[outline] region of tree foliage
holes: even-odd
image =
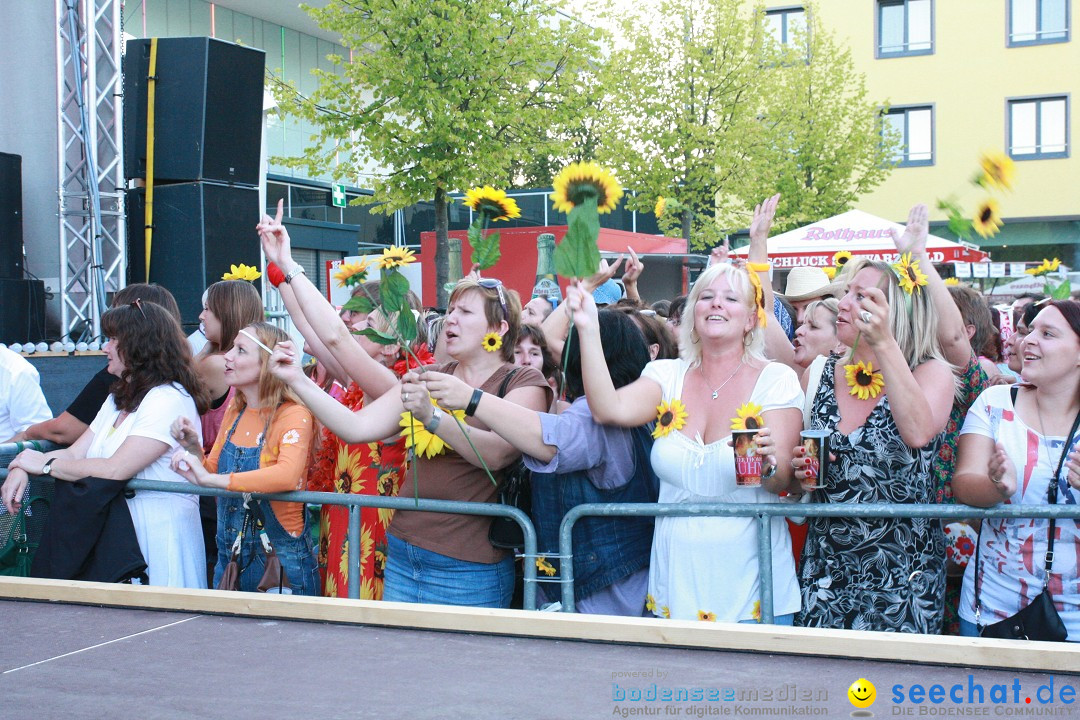
[[[386,171],[372,183],[379,211],[389,213],[416,202],[435,200],[437,244],[436,279],[442,301],[447,270],[447,192],[498,182],[508,177],[512,165],[533,157],[562,153],[562,139],[547,132],[553,127],[572,126],[588,108],[587,98],[574,91],[577,77],[597,55],[598,31],[556,12],[552,4],[538,0],[332,0],[323,8],[306,8],[322,28],[340,34],[352,58],[334,58],[342,73],[318,72],[319,88],[308,98],[289,92],[278,93],[282,111],[305,117],[319,129],[303,156],[285,162],[314,171],[356,178],[371,164]]]

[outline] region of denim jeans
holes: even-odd
[[[975,623],[966,620],[961,617],[959,620],[959,634],[963,637],[979,637],[980,635],[979,631]]]
[[[509,556],[494,564],[478,563],[460,560],[421,548],[388,534],[388,555],[385,570],[384,600],[388,601],[503,608],[508,607],[511,601],[514,583],[513,557]]]

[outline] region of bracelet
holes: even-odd
[[[293,279],[299,275],[306,274],[306,272],[302,265],[298,265],[287,273],[284,277],[284,282],[289,285]]]
[[[283,282],[285,281],[285,276],[278,265],[272,261],[268,263],[266,275],[271,284],[276,288]]]
[[[474,415],[481,398],[484,394],[482,390],[478,388],[475,388],[472,394],[469,402],[465,410],[465,415],[470,417]]]
[[[770,262],[765,262],[761,263],[753,262],[747,262],[746,266],[748,270],[756,272],[766,272],[770,271],[772,267]]]
[[[438,407],[434,407],[432,416],[427,421],[423,423],[425,430],[431,433],[435,433],[439,425],[443,415],[442,411]]]

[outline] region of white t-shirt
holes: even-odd
[[[982,571],[979,592],[981,623],[986,626],[1015,614],[1045,588],[1044,560],[1048,536],[1048,519],[990,518],[983,520],[979,539]],[[969,410],[961,434],[976,434],[991,438],[1003,445],[1016,470],[1017,489],[1005,504],[1046,505],[1049,481],[1057,467],[1065,441],[1063,437],[1043,437],[1023,422],[1014,409],[1009,386],[994,386],[983,392]],[[1068,631],[1070,640],[1080,639],[1080,595],[1078,581],[1077,556],[1080,551],[1080,531],[1077,521],[1058,518],[1051,587],[1058,611]],[[975,563],[971,561],[966,568],[959,611],[963,619],[975,623]],[[1080,493],[1068,486],[1064,467],[1058,485],[1057,504],[1074,506],[1080,499]],[[1080,438],[1074,438],[1074,450]]]
[[[32,425],[53,418],[52,413],[41,389],[39,374],[35,367],[20,355],[6,348],[0,348],[0,444]]]
[[[757,519],[746,517],[665,517],[656,519],[650,569],[650,594],[655,614],[678,619],[698,619],[700,613],[712,613],[718,621],[760,620]],[[676,430],[655,441],[651,455],[652,465],[660,481],[659,503],[721,502],[742,503],[779,503],[779,498],[760,487],[737,487],[735,480],[733,449],[728,446],[729,435],[706,446]],[[792,614],[800,609],[800,596],[795,573],[790,534],[782,517],[771,520],[774,597],[774,615]],[[761,406],[763,412],[783,408],[802,409],[803,395],[798,377],[792,369],[778,363],[769,363],[761,372],[748,400]],[[658,360],[647,365],[641,376],[660,384],[664,402],[681,397],[685,375],[691,366],[687,360]]]

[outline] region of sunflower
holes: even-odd
[[[985,187],[997,188],[1007,190],[1012,190],[1015,173],[1015,162],[1001,151],[991,151],[983,154],[980,158],[982,173],[977,182]]]
[[[666,206],[666,199],[662,196],[658,196],[658,198],[654,208],[654,214],[656,218],[660,218],[663,216]]]
[[[959,279],[955,277],[951,277],[944,280],[944,284],[947,286],[959,286],[960,284]]]
[[[465,205],[478,214],[486,217],[492,221],[508,220],[518,218],[522,215],[515,200],[508,197],[505,191],[497,190],[490,186],[485,186],[481,188],[474,188],[467,191]]]
[[[230,264],[230,271],[223,274],[221,280],[239,280],[251,282],[261,277],[262,273],[255,268],[244,264],[236,265]]]
[[[900,286],[906,293],[911,294],[917,289],[927,285],[928,279],[926,275],[921,271],[918,260],[912,260],[910,253],[904,253],[901,257],[900,262],[893,265],[894,270],[897,272]]]
[[[974,230],[983,238],[991,237],[997,233],[999,229],[1003,224],[999,214],[1000,209],[998,203],[992,199],[986,199],[979,207],[972,221]]]
[[[838,268],[833,266],[827,266],[822,268],[829,280],[834,280],[837,273]]]
[[[665,605],[660,608],[660,612],[663,617],[669,620],[671,616],[669,607]]]
[[[420,420],[410,412],[402,412],[399,424],[403,429],[400,434],[405,440],[406,450],[413,450],[417,457],[423,456],[429,459],[448,450],[454,450],[451,446],[435,434],[428,431]],[[456,410],[452,412],[444,411],[463,421],[464,417],[464,410]],[[432,404],[438,407],[433,399]]]
[[[367,279],[367,274],[370,264],[366,259],[355,263],[342,264],[337,273],[335,273],[334,278],[338,283],[338,287],[349,287],[357,285],[363,282]]]
[[[482,341],[482,346],[485,351],[490,352],[498,351],[502,346],[502,336],[495,332],[490,332],[485,335]]]
[[[651,612],[656,612],[656,605],[655,598],[650,594],[646,594],[646,609]]]
[[[415,253],[410,249],[400,246],[393,246],[384,249],[381,256],[378,261],[380,269],[389,269],[397,267],[402,267],[416,260]]]
[[[588,195],[595,195],[599,214],[610,213],[617,205],[623,194],[623,190],[612,174],[593,163],[571,163],[553,179],[554,192],[550,196],[557,211],[568,213],[577,205],[581,204]]]
[[[656,426],[652,434],[655,439],[665,436],[673,431],[678,430],[685,426],[688,414],[684,406],[679,399],[673,399],[669,402],[661,403],[657,408],[657,417]]]
[[[853,255],[848,251],[838,251],[832,258],[833,265],[837,268],[841,268],[852,259]]]
[[[755,600],[752,607],[752,618],[760,623],[761,621],[761,613],[760,600]]]
[[[556,569],[544,558],[540,558],[536,560],[536,566],[538,571],[542,572],[549,577],[556,575]]]
[[[731,430],[751,430],[758,429],[764,426],[764,422],[760,414],[763,411],[761,406],[751,402],[748,402],[736,409],[737,416],[731,419]]]
[[[862,400],[876,398],[884,386],[884,381],[880,371],[875,371],[870,362],[860,362],[856,364],[849,364],[844,366],[847,384],[851,388],[850,395],[855,396]]]
[[[1060,265],[1060,260],[1056,258],[1052,261],[1045,259],[1042,262],[1039,266],[1025,270],[1026,273],[1035,276],[1042,276],[1048,274],[1057,270]]]
[[[716,618],[715,614],[707,611],[699,610],[697,615],[698,621],[716,622]]]

